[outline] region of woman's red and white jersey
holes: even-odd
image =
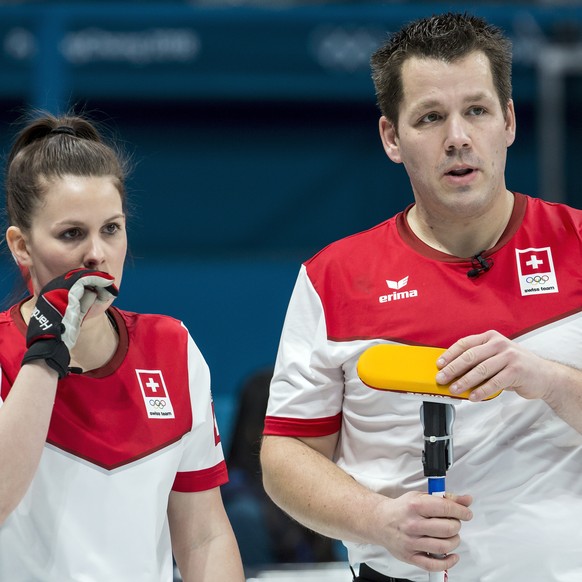
[[[392,497],[427,489],[422,464],[423,435],[419,412],[420,401],[396,393],[374,390],[361,383],[355,368],[364,349],[381,342],[446,348],[462,337],[494,329],[545,358],[582,368],[582,211],[516,194],[512,218],[497,245],[481,255],[489,268],[472,278],[466,275],[476,264],[436,251],[420,241],[407,226],[405,212],[369,230],[333,243],[302,266],[291,298],[280,343],[265,425],[265,434],[314,437],[340,432],[335,462],[367,487]],[[447,474],[447,491],[474,495],[473,520],[462,525],[461,562],[449,572],[449,582],[484,582],[544,580],[571,582],[582,580],[582,530],[578,522],[582,514],[582,436],[562,420],[542,401],[528,401],[507,390],[491,401],[475,404],[464,400],[455,406],[456,416],[453,428],[454,462]],[[427,573],[393,558],[383,547],[346,542],[352,564],[363,562],[394,577],[425,581]]]
[[[171,491],[194,492],[213,488],[226,482],[227,474],[212,404],[209,369],[184,324],[167,316],[138,314],[111,308],[110,313],[119,332],[119,346],[112,360],[103,367],[83,374],[70,374],[59,382],[46,444],[37,472],[24,498],[0,528],[0,580],[61,582],[65,580],[168,582],[173,579],[172,555],[167,517],[168,498]],[[0,315],[0,404],[6,400],[19,369],[25,349],[26,327],[17,305]]]

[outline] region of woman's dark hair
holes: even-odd
[[[86,177],[112,176],[121,198],[124,211],[126,207],[125,181],[128,169],[128,163],[124,156],[112,145],[106,142],[94,123],[80,115],[70,114],[59,116],[43,113],[38,115],[23,128],[17,136],[10,151],[7,162],[5,179],[6,211],[8,224],[17,226],[25,231],[29,230],[35,210],[41,202],[48,184],[67,175]]]

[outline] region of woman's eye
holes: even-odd
[[[65,231],[59,236],[62,238],[68,240],[79,238],[82,234],[81,230],[77,228],[73,228]]]
[[[109,224],[104,227],[104,231],[108,234],[114,234],[120,230],[120,225],[116,223],[112,223],[110,224]]]

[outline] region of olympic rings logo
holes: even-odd
[[[548,275],[545,275],[541,276],[537,275],[535,276],[530,276],[526,277],[526,282],[529,284],[535,284],[546,283],[550,280]]]
[[[159,408],[163,408],[167,405],[166,404],[165,400],[154,399],[150,399],[149,402],[150,406],[156,407]]]

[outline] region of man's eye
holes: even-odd
[[[469,110],[469,114],[473,116],[480,116],[484,114],[485,113],[485,109],[482,107],[473,107]]]
[[[432,123],[438,120],[441,117],[436,113],[433,112],[426,115],[421,118],[421,123]]]

